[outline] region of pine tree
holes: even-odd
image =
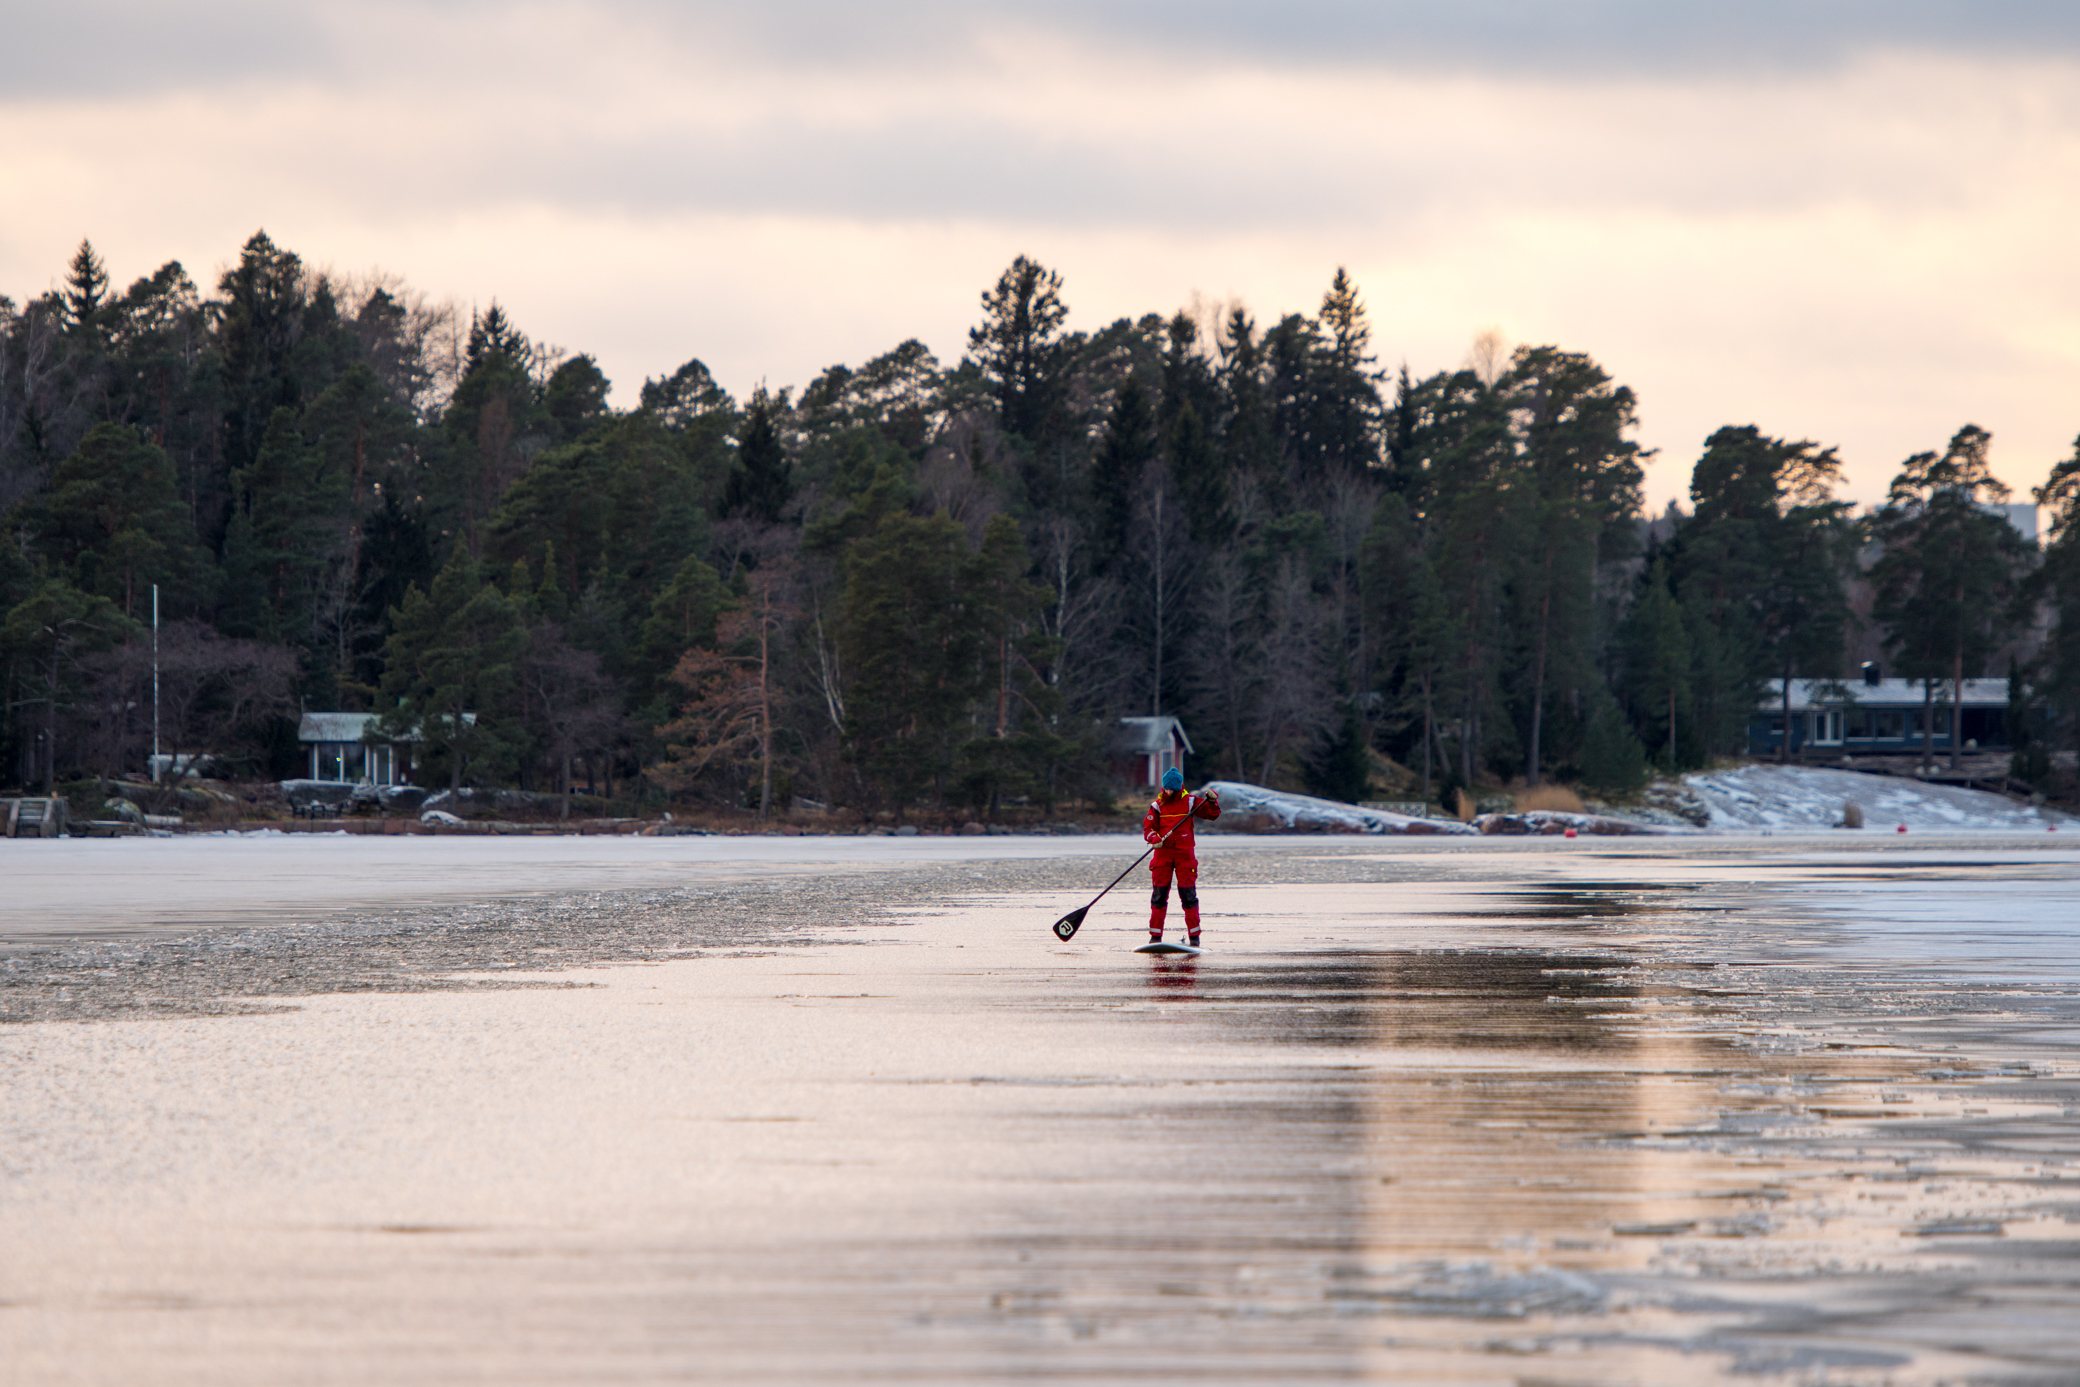
[[[41,779],[45,795],[54,793],[58,780],[60,730],[67,720],[63,717],[84,694],[86,687],[85,657],[111,648],[138,628],[105,597],[84,593],[60,576],[50,576],[7,612],[0,622],[0,665],[17,683],[8,704],[39,716],[41,765],[30,765],[31,775]]]
[[[887,515],[872,534],[855,543],[848,554],[840,643],[848,677],[845,702],[848,752],[871,799],[886,799],[900,812],[929,792],[942,801],[971,706],[991,683],[991,642],[968,587],[976,566],[963,526],[944,514],[928,519],[904,515]]]
[[[387,736],[421,738],[422,755],[446,766],[452,788],[458,788],[474,773],[494,775],[510,766],[518,752],[518,729],[506,717],[517,693],[518,664],[528,640],[521,614],[497,587],[485,581],[475,559],[459,547],[426,591],[412,586],[392,618],[381,691],[386,707],[381,726]]]
[[[670,376],[657,380],[646,379],[640,391],[639,408],[655,415],[671,429],[685,429],[704,417],[734,413],[735,405],[728,393],[717,384],[708,368],[698,358],[686,362]]]
[[[1060,297],[1061,276],[1020,254],[981,299],[985,320],[969,332],[969,347],[995,394],[1004,431],[1036,444],[1051,430],[1065,382],[1066,353],[1061,333],[1068,312]]]
[[[689,554],[652,601],[638,638],[649,677],[638,690],[639,701],[647,703],[657,683],[687,650],[714,645],[717,619],[733,602],[731,591],[712,567],[696,555]]]
[[[1887,643],[1906,675],[1924,680],[1924,763],[1932,759],[1932,700],[1935,680],[1951,681],[1950,766],[1955,770],[1961,753],[1962,681],[1982,670],[2016,622],[2015,601],[2032,554],[1995,505],[2006,500],[2009,490],[1991,475],[1988,458],[1991,435],[1973,424],[1960,429],[1942,454],[1922,453],[1909,458],[1893,481],[1886,504],[1873,519],[1872,530],[1885,549],[1870,573],[1877,594],[1872,613],[1887,629]]]
[[[1521,440],[1521,457],[1529,475],[1525,494],[1528,542],[1518,571],[1519,628],[1528,647],[1530,678],[1527,693],[1526,781],[1536,787],[1542,775],[1544,717],[1551,676],[1558,670],[1581,676],[1588,665],[1596,563],[1611,526],[1637,513],[1643,476],[1641,448],[1624,435],[1636,427],[1636,399],[1630,388],[1617,385],[1590,357],[1549,347],[1520,347],[1495,390],[1508,400]]]
[[[1668,555],[1672,581],[1688,615],[1698,666],[1694,691],[1706,750],[1731,750],[1745,743],[1748,720],[1767,678],[1780,678],[1786,724],[1792,675],[1831,677],[1837,673],[1849,613],[1842,580],[1850,552],[1846,504],[1832,498],[1841,473],[1837,453],[1808,441],[1790,442],[1767,437],[1752,425],[1715,430],[1692,472],[1693,516],[1679,528]],[[1779,752],[1788,758],[1788,736]]]
[[[552,372],[544,389],[544,405],[559,442],[573,442],[609,414],[610,383],[590,355],[578,355],[563,362]]]
[[[2055,737],[2061,737],[2064,750],[2080,746],[2080,438],[2076,438],[2071,455],[2056,464],[2046,482],[2034,491],[2034,500],[2047,511],[2048,535],[2042,566],[2030,592],[2048,604],[2055,618],[2039,659],[2040,681]]]
[[[198,548],[189,509],[180,500],[174,467],[164,451],[141,438],[135,429],[113,424],[96,425],[52,474],[48,490],[24,512],[40,550],[84,592],[111,600],[128,617],[149,607],[151,585],[165,584],[169,601],[185,605],[208,597],[207,565]]]

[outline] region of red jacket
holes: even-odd
[[[1144,816],[1142,825],[1145,842],[1160,843],[1169,834],[1167,845],[1159,850],[1190,856],[1195,854],[1194,819],[1216,820],[1221,812],[1218,796],[1210,792],[1195,796],[1180,792],[1173,798],[1166,792],[1151,804]]]

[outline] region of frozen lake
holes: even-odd
[[[937,863],[1077,856],[1116,851],[1130,859],[1144,847],[1136,835],[982,838],[843,836],[792,838],[756,836],[405,836],[263,833],[158,838],[11,840],[0,864],[0,946],[77,937],[112,937],[156,933],[163,926],[277,924],[288,918],[318,920],[375,908],[568,892],[667,887],[759,876],[869,871]]]
[[[1046,927],[1134,857],[1138,841],[1114,839],[192,839],[0,847],[13,952],[1,964],[0,1383],[898,1382],[2075,1382],[2080,1363],[2080,843],[1841,840],[1547,841],[1214,840],[1203,852],[1209,955],[1176,963],[1133,956],[1147,892],[1131,877],[1066,947]]]

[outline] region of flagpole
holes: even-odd
[[[159,586],[155,582],[152,586],[152,610],[153,620],[152,643],[153,671],[153,726],[152,757],[149,767],[150,778],[155,785],[159,781],[160,733]]]

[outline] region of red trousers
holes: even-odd
[[[1197,865],[1195,854],[1168,847],[1157,848],[1151,859],[1152,887],[1150,930],[1152,938],[1160,939],[1164,928],[1172,879],[1174,874],[1189,936],[1197,936],[1200,931],[1200,914],[1196,887]]]

